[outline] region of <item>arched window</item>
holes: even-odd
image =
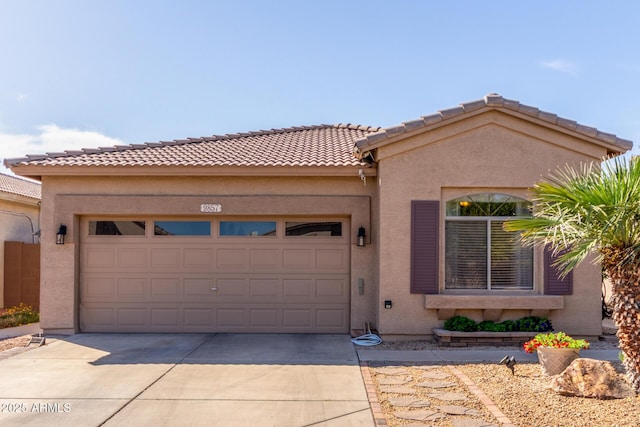
[[[530,202],[510,195],[491,193],[482,193],[462,197],[448,201],[446,205],[445,234],[445,289],[521,290],[533,290],[533,248],[525,247],[519,242],[517,233],[507,232],[502,229],[503,221],[516,217],[526,217],[530,215]]]

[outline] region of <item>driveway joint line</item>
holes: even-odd
[[[212,334],[212,336],[208,339],[200,344],[177,362],[173,364],[163,373],[129,400],[116,411],[107,418],[101,423],[100,422],[99,427],[103,426],[128,406],[146,391],[163,378],[177,366],[185,360],[192,354],[198,350],[203,346],[211,341],[218,334]]]

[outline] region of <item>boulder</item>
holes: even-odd
[[[615,370],[610,362],[602,361],[586,358],[578,358],[571,363],[562,373],[552,378],[551,383],[551,389],[556,392],[563,395],[593,398],[604,399],[617,399],[631,397],[635,396],[635,393],[630,386]]]

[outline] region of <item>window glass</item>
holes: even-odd
[[[220,223],[219,230],[220,236],[276,236],[276,221],[221,221]]]
[[[342,236],[342,222],[285,222],[285,236]]]
[[[511,217],[512,216],[529,216],[530,212],[530,203],[525,200],[504,194],[484,193],[480,193],[455,199],[448,202],[446,206],[447,212],[447,216],[478,216],[482,217],[493,216]]]
[[[211,236],[211,223],[208,221],[154,221],[154,235],[159,236]]]
[[[89,221],[89,235],[116,235],[145,236],[145,221]]]
[[[518,238],[518,233],[503,231],[504,217],[527,217],[530,211],[530,203],[525,200],[502,194],[487,194],[467,196],[449,201],[446,206],[447,216],[445,223],[445,289],[533,290],[533,249],[522,245]]]

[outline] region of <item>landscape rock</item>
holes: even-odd
[[[610,362],[602,361],[586,358],[580,358],[575,360],[560,374],[552,378],[551,385],[552,390],[562,395],[584,397],[602,399],[621,399],[635,396],[634,392],[630,386],[615,370]]]

